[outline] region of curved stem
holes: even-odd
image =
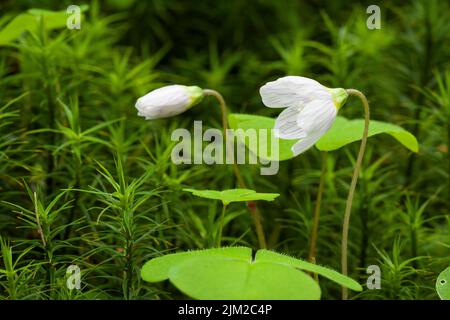
[[[219,247],[221,247],[222,233],[224,222],[225,213],[226,209],[226,205],[224,203],[222,207],[221,217],[220,217],[218,233],[217,238],[217,242],[216,246]]]
[[[203,92],[205,96],[211,96],[215,97],[218,101],[221,109],[222,115],[222,124],[224,132],[225,133],[228,128],[228,119],[227,121],[228,114],[228,110],[224,99],[222,95],[218,92],[214,90],[208,89],[204,89]],[[226,140],[226,136],[225,134],[225,138]]]
[[[341,255],[341,262],[342,274],[346,276],[348,275],[348,238],[350,218],[354,194],[360,170],[362,161],[364,154],[367,141],[369,124],[370,114],[368,101],[363,93],[355,89],[346,89],[347,93],[351,96],[355,96],[359,97],[363,104],[365,116],[365,124],[363,134],[359,151],[356,163],[354,169],[349,191],[346,203],[342,232]],[[342,299],[347,301],[348,297],[348,289],[342,286]]]
[[[312,229],[310,241],[310,247],[308,260],[312,263],[316,263],[316,250],[318,234],[318,229],[320,216],[321,204],[324,189],[324,185],[326,174],[326,170],[327,152],[323,152],[322,163],[322,167],[319,185],[316,201]]]
[[[253,218],[260,248],[266,248],[266,241],[263,228],[261,221],[261,214],[257,207],[255,201],[247,202],[247,205]],[[222,95],[218,92],[214,90],[210,89],[204,89],[203,92],[205,96],[211,96],[215,97],[218,101],[221,109],[222,115],[222,124],[224,133],[224,137],[225,143],[228,143],[227,135],[228,123],[228,110],[224,99]],[[245,182],[241,174],[238,166],[234,160],[232,165],[234,174],[240,187],[246,189],[247,187]]]

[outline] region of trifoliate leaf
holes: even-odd
[[[243,247],[226,247],[177,253],[155,258],[146,263],[142,269],[141,276],[145,281],[156,282],[168,279],[181,291],[191,297],[198,299],[320,299],[320,289],[315,281],[308,275],[301,270],[305,270],[317,273],[341,285],[360,292],[363,288],[355,281],[331,269],[313,264],[291,257],[267,250],[259,250],[253,261],[251,248]]]
[[[247,260],[251,259],[251,249],[246,247],[224,247],[222,248],[215,248],[204,250],[199,250],[175,253],[166,255],[161,257],[155,258],[145,263],[141,271],[141,276],[143,280],[150,282],[157,282],[165,280],[169,278],[169,269],[193,257],[199,257],[203,256],[214,257],[216,256],[225,257],[236,259]]]
[[[187,189],[183,189],[183,191],[191,192],[192,194],[196,196],[210,199],[221,200],[225,206],[232,202],[243,202],[261,200],[272,201],[280,195],[277,193],[257,193],[256,191],[248,189],[233,189],[221,191],[211,190],[203,190]]]
[[[358,291],[362,291],[361,285],[351,278],[347,277],[336,271],[328,268],[305,261],[271,251],[262,249],[258,251],[256,255],[256,261],[268,261],[283,264],[289,265],[296,268],[307,271],[311,272],[316,273],[352,290]]]
[[[450,266],[440,273],[437,279],[436,284],[436,290],[441,300],[450,300]]]
[[[284,265],[255,261],[236,260],[223,257],[208,257],[204,256],[184,261],[170,270],[169,275],[171,282],[181,291],[192,298],[204,300],[210,299],[229,300],[310,300],[320,299],[320,287],[311,277],[302,272]]]
[[[315,146],[322,151],[330,151],[335,150],[355,141],[361,140],[363,134],[364,124],[364,120],[362,119],[349,120],[343,117],[338,116],[332,126],[327,133],[319,139]],[[370,120],[368,137],[373,136],[381,133],[385,133],[390,135],[407,148],[414,152],[418,152],[419,146],[416,138],[409,132],[397,125],[375,120]]]
[[[243,130],[254,129],[258,134],[256,135],[257,143],[250,143],[249,139],[241,135],[237,135],[238,141],[245,144],[249,151],[261,158],[271,160],[283,161],[294,157],[291,148],[298,140],[288,140],[275,138],[272,131],[265,139],[267,130],[271,130],[275,124],[275,119],[267,117],[242,114],[229,114],[229,121],[231,129],[241,129]],[[361,140],[364,126],[364,119],[349,120],[343,117],[338,116],[330,129],[315,145],[320,151],[330,151],[338,149],[346,145],[356,141]],[[418,152],[419,146],[416,138],[409,132],[397,125],[371,119],[369,127],[369,137],[382,133],[389,134],[411,151]],[[279,148],[278,156],[270,153],[272,141],[277,141]],[[261,137],[259,131],[266,131]],[[261,152],[261,147],[268,152]]]
[[[275,119],[263,116],[259,116],[243,114],[229,114],[229,123],[231,128],[235,130],[242,129],[244,132],[249,129],[252,129],[256,131],[256,143],[251,143],[242,135],[237,134],[238,141],[245,144],[249,151],[261,158],[270,160],[279,161],[290,159],[294,156],[291,150],[292,147],[298,140],[287,140],[275,138],[272,130],[275,124]],[[273,155],[271,151],[273,148],[272,141],[278,142],[278,152]]]

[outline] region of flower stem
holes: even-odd
[[[222,115],[222,124],[224,132],[225,133],[228,128],[228,121],[227,116],[228,118],[228,111],[225,100],[224,99],[222,95],[218,92],[214,90],[210,89],[204,89],[203,92],[205,96],[211,96],[215,97],[218,101],[221,109]],[[226,139],[226,135],[225,134],[225,139]]]
[[[251,214],[255,224],[255,228],[260,248],[266,248],[266,241],[262,224],[261,219],[261,214],[254,201],[251,201],[246,204]],[[225,143],[228,143],[227,135],[228,123],[228,110],[224,99],[222,95],[218,92],[214,90],[210,89],[204,89],[203,92],[205,96],[211,96],[215,97],[218,101],[221,109],[222,115],[222,124],[224,133],[224,137]],[[238,166],[234,160],[232,165],[234,174],[237,180],[239,187],[246,189],[247,187],[245,182],[241,174]]]
[[[365,124],[363,134],[359,151],[356,163],[354,169],[350,187],[346,203],[342,232],[341,255],[341,262],[342,274],[346,276],[348,275],[348,238],[350,218],[354,194],[365,150],[368,134],[369,122],[370,116],[368,100],[363,93],[355,89],[346,89],[347,93],[351,96],[355,96],[359,97],[363,104],[365,115]],[[342,287],[342,299],[347,301],[348,297],[348,290],[346,287]]]
[[[221,217],[220,217],[218,233],[217,238],[217,243],[216,245],[219,249],[221,246],[222,236],[222,232],[224,223],[224,219],[227,205],[223,204],[222,208]]]
[[[326,170],[327,152],[323,152],[321,173],[318,191],[315,206],[312,230],[311,234],[310,243],[310,247],[308,259],[312,263],[316,263],[316,249],[318,233],[318,229],[320,216],[321,204],[324,189],[324,185],[326,174]]]

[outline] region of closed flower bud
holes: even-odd
[[[204,95],[203,90],[199,87],[195,86],[173,85],[169,85],[152,91],[138,99],[135,106],[138,111],[138,115],[144,117],[148,120],[171,117],[182,113],[201,101]]]

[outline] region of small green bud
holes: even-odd
[[[201,102],[204,96],[203,89],[197,86],[187,86],[186,89],[188,93],[189,97],[191,101],[190,106],[191,107]]]
[[[332,89],[329,89],[332,95],[332,100],[338,110],[344,105],[348,97],[348,94],[346,90],[341,88],[336,88]]]

